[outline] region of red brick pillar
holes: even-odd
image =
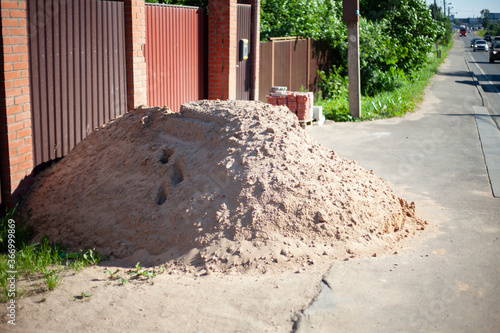
[[[127,74],[128,108],[133,109],[138,106],[143,105],[147,105],[147,81],[146,64],[143,51],[145,42],[145,0],[124,0],[125,22],[125,36],[126,52]]]
[[[209,0],[208,9],[209,20],[208,43],[208,95],[209,99],[236,99],[236,76],[237,54],[237,0]]]
[[[12,205],[26,192],[32,182],[31,174],[33,167],[33,158],[31,116],[29,89],[29,71],[28,48],[27,15],[26,0],[2,0],[0,5],[1,11],[2,41],[2,51],[0,55],[0,61],[3,65],[3,72],[0,72],[0,163],[2,198],[2,204]]]

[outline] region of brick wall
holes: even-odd
[[[0,101],[1,107],[0,124],[0,162],[2,190],[2,203],[8,205],[14,203],[18,197],[26,192],[32,182],[30,175],[33,168],[32,139],[29,82],[28,42],[26,0],[1,0],[2,49],[0,62],[3,63],[3,72],[0,72]]]
[[[133,109],[138,106],[143,105],[147,105],[147,79],[146,64],[143,51],[145,42],[145,0],[124,0],[125,22],[125,35],[126,51],[127,73],[128,108]]]
[[[209,99],[236,99],[236,76],[237,54],[237,0],[209,0],[208,8],[209,18],[208,47],[208,93]]]

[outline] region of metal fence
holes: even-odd
[[[95,128],[127,111],[126,94],[125,38],[124,27],[124,2],[89,0],[28,0],[29,51],[30,57],[30,80],[34,158],[35,165],[66,155],[78,143],[82,140]]]
[[[167,106],[173,111],[179,111],[182,104],[189,101],[207,98],[207,48],[206,37],[208,21],[205,8],[180,6],[146,4],[146,42],[144,50],[145,59],[147,66],[147,102],[149,106]]]
[[[241,100],[250,100],[250,87],[251,65],[251,58],[255,56],[249,52],[249,59],[243,59],[240,53],[242,50],[239,43],[241,39],[246,39],[250,42],[252,37],[251,32],[251,5],[239,4],[237,6],[237,45],[235,45],[237,57],[236,80],[236,99]]]
[[[317,91],[317,84],[319,80],[317,73],[318,70],[327,70],[331,65],[331,60],[328,49],[313,40],[284,37],[285,38],[272,38],[270,42],[265,42],[260,44],[260,69],[259,78],[260,82],[259,99],[265,102],[271,86],[287,86],[289,91],[299,91],[302,89],[309,91]]]

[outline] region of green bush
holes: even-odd
[[[431,10],[423,0],[360,0],[361,17],[359,25],[360,29],[360,62],[361,90],[364,102],[369,114],[398,114],[398,110],[388,111],[406,103],[402,98],[386,96],[402,89],[418,77],[421,70],[427,65],[431,51],[437,42],[446,43],[451,39],[451,22],[441,13],[437,21],[433,19]],[[308,37],[328,45],[333,63],[332,70],[318,72],[321,80],[317,86],[321,92],[320,101],[329,117],[338,121],[342,119],[349,120],[347,109],[347,28],[342,19],[342,0],[261,0],[261,40],[265,41],[272,37],[295,36]]]
[[[439,48],[444,56],[439,59],[433,51],[427,55],[428,63],[421,70],[410,77],[403,79],[399,82],[399,87],[394,90],[380,93],[375,96],[362,96],[361,101],[361,119],[353,119],[349,114],[349,109],[347,85],[347,81],[342,81],[342,77],[338,75],[338,72],[332,71],[330,77],[336,78],[332,80],[338,84],[342,83],[344,86],[338,89],[339,93],[334,90],[337,86],[323,83],[322,88],[329,92],[324,100],[320,91],[314,104],[323,106],[323,111],[327,119],[333,120],[338,122],[347,121],[370,120],[398,116],[402,116],[407,112],[414,110],[415,106],[419,103],[430,79],[437,71],[438,66],[443,62],[446,56],[446,52],[453,46],[451,42],[447,47],[442,46]]]

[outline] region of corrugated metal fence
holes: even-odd
[[[29,51],[30,55],[30,79],[33,139],[35,165],[63,156],[88,135],[93,129],[126,112],[126,82],[124,16],[124,2],[89,0],[28,0]]]
[[[271,86],[287,86],[289,91],[299,91],[303,88],[309,91],[316,91],[319,78],[317,74],[317,70],[327,70],[331,65],[328,52],[324,47],[312,40],[308,39],[286,38],[272,38],[270,42],[265,42],[260,44],[260,71],[259,78],[260,82],[259,99],[265,102]]]
[[[205,36],[207,32],[207,20],[205,8],[165,5],[146,4],[146,42],[144,52],[147,68],[147,98],[149,106],[167,106],[173,111],[179,112],[182,103],[206,98],[207,80],[206,68],[207,48]]]
[[[237,6],[237,45],[235,45],[237,52],[236,87],[236,99],[241,100],[249,100],[250,96],[250,90],[251,58],[255,56],[250,53],[250,44],[248,45],[249,57],[248,59],[243,60],[240,53],[242,51],[239,44],[241,39],[247,39],[250,43],[251,37],[251,12],[252,8],[251,5],[239,4]]]

